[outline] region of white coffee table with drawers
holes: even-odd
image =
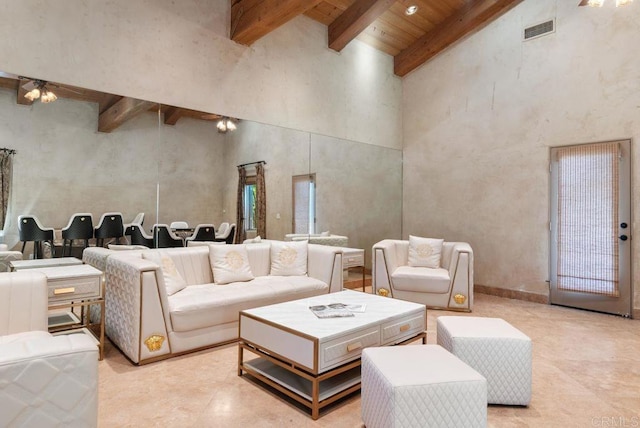
[[[311,409],[312,419],[318,419],[320,409],[351,393],[360,389],[360,356],[364,347],[402,344],[421,339],[426,343],[426,309],[424,305],[350,290],[252,309],[240,312],[238,374],[247,373]],[[326,305],[331,303],[358,304],[365,305],[364,312],[354,312],[354,317],[328,318],[318,318],[308,307],[318,305]],[[245,361],[245,350],[258,357]]]

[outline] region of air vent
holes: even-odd
[[[523,40],[529,40],[535,38],[541,37],[548,34],[555,32],[555,22],[553,19],[548,21],[535,25],[525,28],[523,34]]]

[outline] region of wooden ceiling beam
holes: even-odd
[[[150,108],[155,103],[127,97],[124,97],[109,108],[99,115],[98,132],[111,132],[127,121]]]
[[[230,38],[236,42],[245,45],[250,45],[259,39],[297,16],[302,14],[319,4],[323,0],[235,0],[231,7]]]
[[[462,38],[480,29],[506,12],[523,0],[474,0],[468,2],[460,9],[437,26],[394,57],[394,73],[399,76],[404,76],[432,58]]]
[[[169,107],[165,110],[164,115],[164,124],[167,125],[175,125],[180,118],[183,117],[183,110],[177,107]]]
[[[356,0],[352,5],[339,16],[329,25],[328,32],[328,44],[330,48],[339,52],[352,40],[358,36],[363,31],[394,4],[396,0]]]

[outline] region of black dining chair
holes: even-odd
[[[224,242],[227,244],[233,244],[235,238],[236,224],[234,223],[225,228],[226,229],[222,232],[217,232],[215,241],[220,242]]]
[[[168,225],[164,224],[155,224],[153,230],[154,248],[161,248],[184,247],[184,241],[173,233],[171,231]]]
[[[104,239],[115,239],[118,245],[120,241],[120,238],[124,238],[124,230],[122,214],[117,212],[113,212],[111,213],[106,213],[102,215],[98,225],[95,228],[94,235],[96,239],[96,245],[100,247],[104,246]]]
[[[140,245],[148,247],[153,249],[154,243],[153,236],[147,235],[139,224],[133,224],[129,227],[130,235],[131,245]]]
[[[70,256],[74,240],[80,240],[84,241],[84,247],[83,249],[89,246],[89,241],[93,236],[94,232],[92,214],[88,213],[77,213],[72,215],[66,227],[61,230],[63,241],[62,254],[63,258],[67,253],[67,244],[68,246],[68,252]]]
[[[185,239],[187,246],[189,242],[196,241],[215,241],[215,228],[213,224],[201,224],[197,226],[191,236]]]
[[[22,215],[18,217],[18,222],[19,238],[23,243],[21,252],[24,253],[25,247],[27,242],[33,242],[33,259],[39,259],[43,258],[43,251],[42,242],[49,242],[53,251],[54,229],[43,227],[35,216],[29,215]]]

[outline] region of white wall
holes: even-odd
[[[640,57],[636,54],[640,30],[640,3],[617,9],[610,2],[602,9],[580,7],[572,0],[538,0],[523,2],[496,21],[403,79],[404,143],[404,235],[417,234],[471,242],[475,253],[475,280],[477,284],[542,293],[548,292],[549,234],[549,147],[627,138],[636,140],[640,135]],[[555,34],[524,42],[520,39],[523,28],[549,19],[555,17],[557,26]],[[637,150],[633,150],[633,207],[639,199]],[[637,290],[634,308],[640,308],[640,294]],[[633,240],[633,248],[637,254],[638,240]],[[635,268],[634,283],[640,278]],[[632,234],[639,229],[634,221]]]
[[[132,97],[211,112],[383,146],[401,148],[401,81],[393,75],[393,58],[355,40],[340,53],[327,49],[327,27],[303,16],[297,18],[247,48],[228,40],[230,5],[229,0],[133,0],[97,1],[67,0],[53,4],[40,0],[6,1],[0,7],[0,70]]]

